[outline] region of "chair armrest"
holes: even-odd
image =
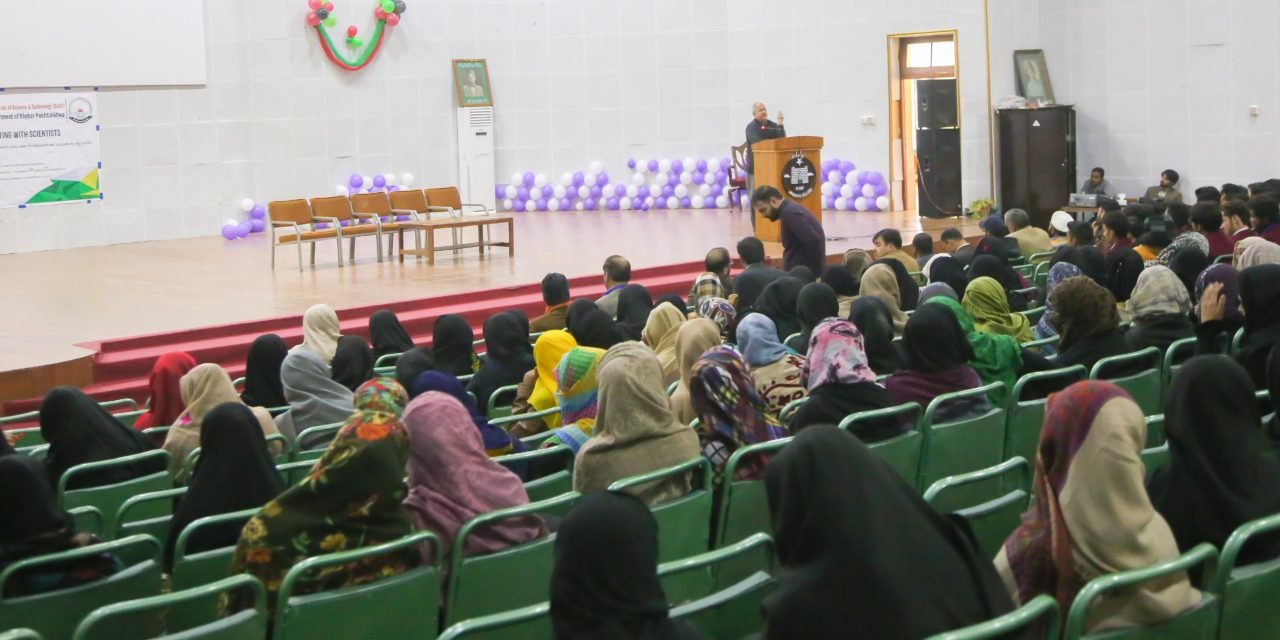
[[[413,220],[418,220],[420,215],[419,211],[408,209],[397,209],[393,208],[391,211],[393,215],[406,215],[410,216]]]
[[[362,218],[376,218],[380,217],[379,214],[366,212],[356,212],[352,212],[353,217]]]

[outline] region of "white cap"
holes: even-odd
[[[1059,232],[1065,234],[1069,232],[1069,224],[1073,221],[1073,217],[1068,213],[1059,209],[1053,213],[1051,217],[1050,223],[1053,228]]]

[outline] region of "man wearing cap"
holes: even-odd
[[[1051,241],[1056,240],[1060,241],[1069,235],[1070,231],[1071,223],[1074,219],[1070,214],[1062,210],[1058,210],[1053,213],[1050,220],[1050,227],[1048,231]]]
[[[1032,225],[1029,216],[1025,210],[1015,207],[1004,214],[1004,221],[1010,231],[1007,237],[1017,241],[1021,254],[1029,259],[1033,255],[1053,251],[1053,245],[1046,231]]]
[[[986,236],[1002,245],[1005,249],[1005,259],[1012,259],[1020,257],[1022,253],[1017,240],[1009,237],[1009,229],[1003,216],[997,213],[992,213],[978,225],[986,232]]]

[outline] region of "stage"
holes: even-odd
[[[553,271],[598,280],[603,259],[612,253],[626,256],[636,270],[701,260],[709,247],[724,246],[732,252],[739,239],[752,233],[747,213],[724,210],[676,210],[641,212],[550,212],[518,214],[515,222],[516,250],[513,258],[503,248],[482,257],[473,249],[440,253],[432,267],[423,258],[377,262],[373,238],[357,238],[357,260],[339,268],[332,242],[319,243],[316,269],[306,265],[298,272],[294,246],[279,247],[275,271],[270,267],[269,237],[262,233],[232,242],[217,236],[0,256],[0,272],[5,273],[5,305],[0,311],[0,401],[30,396],[30,389],[46,389],[55,384],[87,384],[93,381],[92,362],[101,341],[298,315],[313,304],[325,302],[340,310],[537,283],[545,273]],[[870,248],[872,234],[886,226],[901,230],[906,243],[922,229],[937,238],[945,227],[959,227],[967,237],[981,234],[974,219],[919,220],[914,212],[881,213],[828,211],[823,214],[830,256],[852,248]],[[765,243],[772,258],[781,256],[781,244]],[[573,292],[594,293],[598,286]]]

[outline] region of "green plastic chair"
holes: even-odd
[[[478,516],[463,525],[454,541],[449,560],[450,566],[443,624],[446,628],[460,621],[544,602],[547,598],[546,585],[550,584],[555,561],[554,553],[555,535],[550,535],[490,554],[470,556],[464,554],[466,540],[473,534],[487,526],[516,517],[542,514],[548,511],[563,512],[579,500],[581,494],[571,493],[553,499],[500,510]]]
[[[143,435],[153,442],[163,442],[167,437],[168,432],[173,428],[170,426],[160,426],[145,429],[142,431]]]
[[[947,477],[933,484],[924,494],[924,499],[942,513],[953,513],[962,517],[968,522],[980,547],[987,557],[995,557],[1009,535],[1018,527],[1021,516],[1028,508],[1031,496],[1032,466],[1024,458],[1016,457],[990,468],[958,476]]]
[[[1165,351],[1162,361],[1162,369],[1165,388],[1167,388],[1174,374],[1183,362],[1193,357],[1197,340],[1194,336],[1173,342]]]
[[[1243,326],[1233,335],[1230,346],[1230,353],[1233,355],[1239,352],[1240,348],[1245,332]]]
[[[672,396],[677,389],[679,385],[679,381],[677,380],[669,385],[666,389],[666,394],[668,397]]]
[[[510,611],[469,619],[450,626],[439,636],[439,640],[545,640],[554,636],[551,624],[549,603],[544,602]]]
[[[496,389],[489,398],[486,410],[486,415],[489,420],[493,420],[510,416],[511,412],[511,407],[518,389],[518,385],[510,385]],[[511,398],[503,404],[499,404],[499,398]]]
[[[1280,558],[1243,566],[1237,565],[1240,552],[1253,537],[1280,530],[1280,513],[1243,524],[1232,534],[1223,547],[1220,566],[1211,590],[1222,599],[1221,619],[1217,636],[1219,640],[1241,640],[1257,638],[1261,629],[1280,629],[1280,608],[1275,607],[1280,598]]]
[[[137,411],[139,407],[137,402],[131,398],[122,398],[98,403],[100,407],[109,412],[122,409],[128,412]]]
[[[1204,584],[1213,584],[1218,553],[1211,544],[1203,543],[1175,559],[1149,567],[1102,576],[1092,580],[1079,591],[1067,614],[1063,638],[1067,640],[1086,638],[1095,640],[1200,639],[1211,639],[1217,636],[1220,608],[1219,597],[1211,591],[1203,591],[1201,603],[1191,609],[1155,625],[1090,633],[1086,633],[1085,627],[1089,610],[1095,600],[1123,589],[1168,576],[1188,571],[1199,566],[1204,566]]]
[[[720,492],[716,548],[722,548],[748,538],[756,533],[772,531],[763,478],[735,480],[737,469],[750,457],[775,454],[793,439],[788,437],[740,448],[731,455],[725,466]]]
[[[107,605],[157,595],[161,590],[161,547],[159,542],[148,536],[132,536],[127,538],[17,561],[0,571],[0,593],[5,592],[5,586],[12,577],[27,570],[37,570],[44,566],[54,566],[103,553],[112,553],[128,566],[124,569],[103,579],[75,587],[21,597],[0,597],[0,628],[30,628],[45,638],[71,638],[78,623],[91,612]],[[129,559],[140,559],[130,565]]]
[[[552,432],[551,430],[521,438],[520,441],[526,445],[528,449],[532,450],[540,448],[544,442],[552,436]]]
[[[245,375],[237,378],[233,379],[232,383],[237,393],[243,393],[245,384],[247,379]]]
[[[546,500],[572,492],[572,474],[575,457],[572,449],[564,444],[550,447],[533,449],[525,452],[497,456],[491,459],[509,469],[513,463],[539,461],[538,467],[555,464],[558,470],[523,483],[531,503]]]
[[[803,334],[799,332],[796,332],[785,337],[781,344],[785,345],[788,343],[794,338],[800,338]]]
[[[867,445],[871,450],[884,459],[913,487],[917,485],[923,453],[924,436],[920,428],[921,408],[918,403],[910,402],[892,407],[871,411],[860,412],[845,417],[838,425],[840,429],[851,431],[855,425],[865,422],[897,417],[909,414],[915,414],[908,431],[893,438]]]
[[[778,420],[780,424],[787,425],[795,412],[809,400],[808,396],[797,399],[790,402],[781,409],[778,414]]]
[[[39,427],[24,428],[8,430],[3,432],[5,436],[18,438],[13,446],[19,452],[48,444],[44,438]],[[0,418],[0,425],[38,419],[38,411]]]
[[[960,399],[989,396],[1004,389],[1003,383],[996,382],[982,387],[940,395],[930,402],[921,424],[924,435],[921,468],[916,486],[924,488],[947,476],[959,475],[995,466],[1003,460],[1005,434],[1006,410],[1002,407],[995,407],[979,416],[947,423],[935,423],[934,417],[939,408],[945,404]]]
[[[190,589],[212,583],[228,574],[234,553],[235,546],[196,552],[187,552],[191,538],[198,532],[203,529],[228,523],[238,523],[242,525],[259,512],[259,507],[244,510],[199,518],[191,522],[180,532],[174,545],[173,563],[171,577],[173,588],[179,590]]]
[[[0,632],[0,640],[42,640],[41,634],[31,629],[21,628]]]
[[[99,509],[89,506],[82,506],[66,510],[73,518],[77,532],[89,533],[102,538],[105,534],[102,528],[104,518],[102,513]]]
[[[265,639],[269,624],[264,586],[256,578],[246,573],[225,578],[205,586],[105,606],[94,611],[80,623],[75,632],[74,640],[144,640],[162,635],[169,637],[198,638],[202,640],[250,640],[256,638]],[[218,605],[221,594],[245,590],[252,592],[254,607],[220,618]],[[197,619],[178,624],[171,614],[178,608],[200,610],[204,615]]]
[[[1032,280],[1033,284],[1043,290],[1047,287],[1048,274],[1052,266],[1047,262],[1042,262],[1035,265],[1035,269],[1033,273]]]
[[[1146,416],[1144,420],[1147,432],[1146,439],[1146,446],[1151,447],[1160,445],[1166,443],[1166,438],[1164,426],[1165,422],[1165,418],[1163,414],[1160,415]]]
[[[700,456],[667,468],[616,481],[607,488],[612,491],[627,491],[631,493],[640,493],[636,489],[668,479],[691,474],[691,489],[687,494],[664,503],[651,506],[651,511],[659,526],[659,561],[663,562],[685,558],[705,552],[709,549],[712,508],[712,494],[709,488],[712,478],[711,466],[707,458]]]
[[[388,353],[377,358],[374,364],[374,369],[385,368],[389,368],[393,369],[402,355],[402,353]]]
[[[1090,380],[1107,380],[1126,390],[1142,410],[1144,415],[1155,415],[1163,413],[1163,375],[1161,370],[1162,362],[1160,352],[1156,347],[1150,347],[1133,353],[1103,358],[1096,363],[1090,373]],[[1138,373],[1121,377],[1110,377],[1105,374],[1106,369],[1142,361],[1150,361],[1151,367]]]
[[[146,410],[137,410],[121,413],[113,414],[116,419],[124,426],[131,429],[133,428],[137,420],[142,414],[146,413]]]
[[[1145,475],[1149,476],[1153,472],[1161,468],[1167,464],[1170,458],[1169,444],[1165,443],[1158,446],[1145,449],[1140,454],[1144,467]]]
[[[673,607],[702,598],[730,587],[758,572],[772,574],[775,570],[776,554],[772,538],[764,533],[757,533],[731,545],[684,559],[661,564],[658,568],[658,574],[668,601]]]
[[[1041,347],[1045,346],[1056,345],[1060,340],[1060,336],[1055,335],[1043,339],[1035,340],[1022,344],[1022,349],[1028,349],[1037,350]]]
[[[105,461],[94,462],[73,466],[63,474],[58,483],[59,505],[65,509],[83,506],[92,506],[98,508],[104,516],[103,531],[108,533],[116,532],[119,510],[129,498],[140,494],[171,489],[173,485],[169,472],[169,453],[163,450],[152,450],[141,453]],[[81,474],[148,461],[158,461],[157,465],[162,470],[155,473],[119,483],[79,489],[67,489],[68,482]]]
[[[293,486],[297,484],[309,474],[315,463],[315,460],[302,460],[295,462],[289,462],[281,464],[276,464],[276,468],[282,479],[289,486]]]
[[[293,595],[302,576],[327,567],[339,566],[409,549],[417,553],[420,544],[431,544],[433,559],[438,559],[441,553],[439,538],[428,532],[417,532],[401,539],[373,546],[307,558],[290,569],[280,586],[272,636],[274,640],[289,640],[322,638],[332,640],[429,636],[438,630],[439,608],[434,604],[440,601],[440,571],[438,561],[369,583],[303,595]]]
[[[538,418],[558,414],[561,409],[557,406],[542,411],[532,412],[522,414],[510,415],[507,417],[489,420],[491,424],[505,429],[507,425],[514,424],[527,419]]]
[[[1088,374],[1083,364],[1070,367],[1033,373],[1023,376],[1015,383],[1008,405],[1004,451],[1004,460],[1019,456],[1033,462],[1036,458],[1040,433],[1042,428],[1047,400],[1043,398],[1024,399],[1024,393],[1029,385],[1048,380],[1058,381],[1064,387],[1072,382],[1083,380]]]
[[[1054,598],[1048,595],[1041,594],[1014,611],[985,622],[931,636],[924,640],[998,640],[1013,637],[1032,637],[1028,633],[1036,624],[1044,631],[1036,637],[1046,640],[1058,640],[1061,627],[1061,613]],[[1022,631],[1024,635],[1016,635],[1017,631]]]
[[[682,620],[693,625],[708,638],[740,638],[758,633],[763,625],[761,610],[764,599],[772,592],[775,583],[773,578],[765,572],[759,572],[729,588],[706,597],[672,609],[669,614],[670,618]]]
[[[1056,251],[1049,251],[1045,252],[1034,253],[1027,258],[1030,263],[1035,264],[1050,260],[1055,255]]]
[[[1014,271],[1025,278],[1031,278],[1034,274],[1035,265],[1029,264],[1020,264],[1012,267]]]
[[[296,436],[289,451],[289,461],[314,460],[320,458],[329,445],[345,423],[335,423],[307,428]]]
[[[120,507],[115,517],[116,530],[111,534],[111,538],[122,538],[137,534],[150,535],[158,540],[163,541],[167,539],[176,501],[186,494],[186,486],[136,495],[127,499]]]
[[[1040,321],[1047,309],[1044,305],[1036,308],[1023,311],[1019,313],[1025,316],[1033,327]]]

